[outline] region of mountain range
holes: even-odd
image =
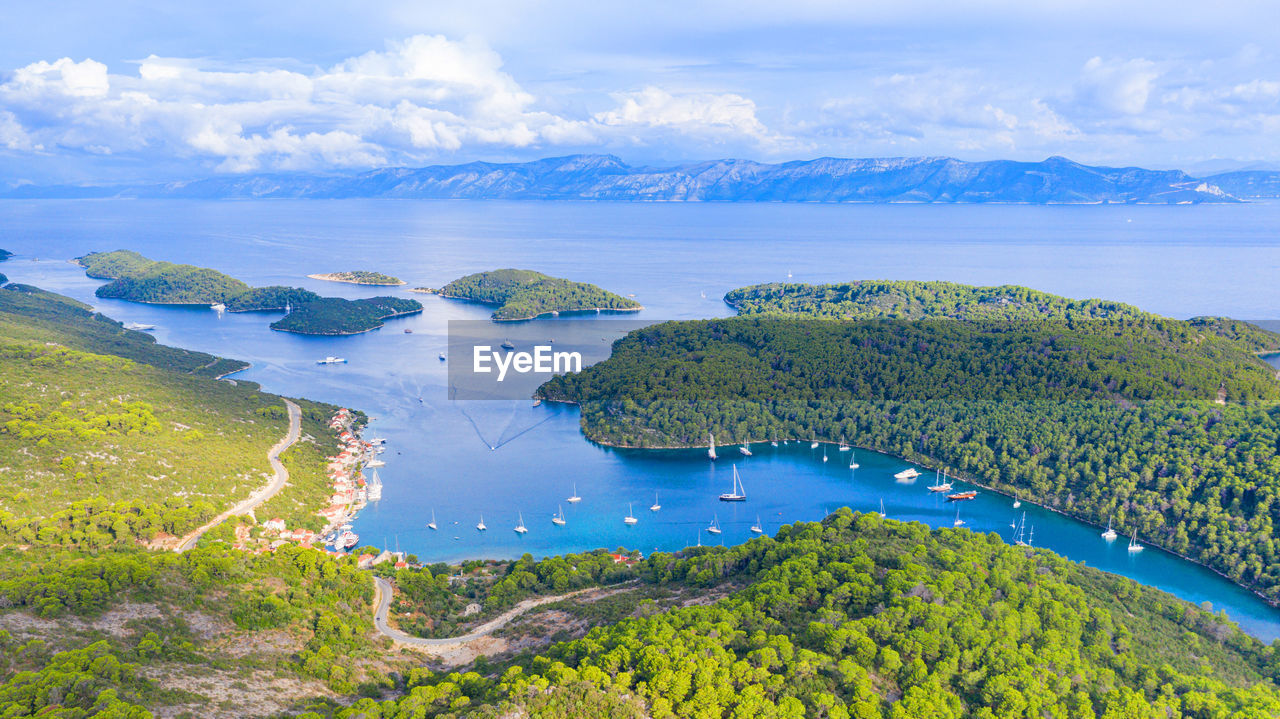
[[[823,158],[774,164],[728,159],[661,167],[632,167],[613,155],[575,155],[518,163],[477,162],[416,168],[387,168],[353,174],[280,173],[225,176],[159,184],[60,186],[23,185],[0,191],[0,198],[101,198],[108,197],[218,199],[294,198],[317,199],[360,198],[553,200],[695,202],[1021,203],[1046,204],[1137,203],[1148,204],[1224,203],[1280,197],[1280,171],[1253,170],[1222,173],[1198,178],[1181,171],[1088,166],[1057,156],[1038,162],[993,161],[971,162],[944,157],[855,159]]]

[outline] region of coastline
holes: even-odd
[[[318,273],[316,274],[309,274],[305,277],[318,280],[350,284],[383,287],[403,286],[408,283],[402,280],[392,283],[387,283],[371,282],[347,279],[338,276],[342,273]]]
[[[424,309],[420,308],[419,309],[403,312],[399,312],[381,317],[378,325],[367,329],[347,332],[309,332],[285,328],[269,327],[272,331],[287,332],[301,335],[334,337],[339,336],[348,336],[361,334],[379,329],[385,326],[385,320],[421,313]]]
[[[1222,571],[1199,560],[1161,545],[1155,545],[1149,536],[1146,541],[1149,546],[1212,572],[1237,587],[1255,595],[1270,607],[1280,609],[1280,599],[1269,598],[1256,588],[1239,582]],[[700,449],[702,445],[633,446],[613,443],[592,437],[580,427],[580,431],[584,438],[597,445],[613,449],[649,450]],[[929,469],[942,470],[942,465],[933,458],[926,460],[912,459],[879,449],[849,442],[849,446],[866,451],[874,452]],[[1019,499],[1072,520],[1097,527],[1103,526],[1088,518],[1068,512],[1032,498],[1018,495]],[[1013,494],[1006,490],[974,479],[963,472],[947,469],[951,476],[986,491],[1013,498]],[[786,441],[811,442],[813,438],[779,437],[773,440],[758,440],[755,442]],[[580,403],[567,400],[550,399],[543,397],[543,401],[576,406]],[[816,440],[823,444],[838,445],[834,440]],[[718,446],[735,447],[742,443],[732,443]]]
[[[572,313],[581,312],[585,313],[596,312],[602,313],[606,312],[613,313],[636,312],[644,310],[644,306],[638,304],[634,307],[624,308],[613,308],[593,307],[569,309],[551,310],[530,316],[515,318],[500,318],[489,316],[492,322],[517,322],[534,320],[542,317],[551,316],[560,313]],[[413,288],[408,291],[423,294],[433,294],[443,298],[483,305],[489,307],[501,307],[495,303],[462,296],[445,294],[441,291],[428,288]]]

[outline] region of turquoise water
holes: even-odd
[[[713,464],[703,450],[641,451],[600,448],[581,437],[575,408],[524,402],[450,402],[446,397],[443,352],[448,319],[486,319],[485,308],[422,295],[425,313],[389,322],[383,330],[345,338],[308,337],[269,331],[270,314],[233,314],[96,299],[96,282],[63,260],[91,251],[130,248],[159,259],[212,266],[256,285],[291,284],[346,298],[382,294],[377,289],[307,280],[305,274],[348,269],[377,269],[429,287],[480,269],[524,266],[634,294],[646,308],[636,319],[652,320],[729,315],[719,297],[731,287],[786,278],[817,282],[865,278],[942,279],[981,284],[1019,283],[1066,295],[1112,297],[1176,317],[1217,313],[1252,319],[1276,317],[1274,288],[1280,278],[1280,206],[1130,207],[695,205],[360,201],[314,202],[49,201],[0,203],[1,246],[20,255],[0,267],[11,279],[70,294],[118,319],[157,325],[157,340],[252,361],[243,375],[272,391],[358,407],[375,416],[370,433],[388,438],[383,500],[367,508],[354,525],[364,542],[409,550],[425,561],[549,554],[619,545],[644,551],[746,541],[757,515],[768,533],[787,522],[818,519],[838,506],[885,511],[892,518],[951,527],[957,507],[926,491],[932,471],[908,486],[892,479],[905,462],[858,450],[859,470],[848,469],[848,453],[801,444],[755,445],[749,458],[726,446]],[[1124,537],[1109,546],[1094,528],[1024,502],[1036,545],[1218,608],[1265,640],[1280,636],[1280,612],[1204,568],[1151,548],[1131,556]],[[984,491],[959,508],[968,528],[1011,538],[1012,500]],[[741,505],[717,502],[716,495],[730,489],[732,464],[738,466],[750,499]],[[319,366],[314,361],[329,354],[348,358],[347,365]],[[549,519],[562,506],[568,524],[557,528]],[[531,531],[522,536],[512,531],[520,513]],[[724,530],[718,537],[703,531],[715,518]],[[639,524],[623,525],[629,504]],[[575,484],[582,503],[565,503]],[[434,509],[440,530],[425,528]],[[649,512],[656,492],[662,511]],[[473,528],[482,515],[489,531]]]

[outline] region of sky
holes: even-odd
[[[138,0],[6,0],[0,6],[0,184],[103,183],[181,179],[231,173],[360,171],[383,167],[523,160],[577,153],[608,153],[639,166],[733,157],[774,162],[823,157],[951,156],[967,160],[1040,160],[1056,154],[1090,164],[1178,168],[1201,174],[1236,167],[1280,168],[1280,3],[1096,2],[975,2],[739,1],[391,0],[195,0],[184,3]]]

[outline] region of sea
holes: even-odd
[[[410,286],[438,287],[467,273],[507,267],[538,270],[634,296],[646,309],[626,319],[653,321],[730,316],[722,297],[729,289],[773,280],[816,283],[868,279],[946,280],[979,285],[1017,284],[1071,297],[1116,299],[1168,316],[1222,315],[1265,322],[1280,316],[1280,204],[1165,206],[883,205],[342,200],[201,201],[197,200],[0,200],[0,247],[18,254],[0,267],[9,278],[75,297],[120,321],[153,324],[159,342],[245,360],[253,366],[237,375],[274,392],[359,408],[373,417],[366,435],[386,438],[383,495],[353,523],[362,543],[407,551],[426,563],[621,548],[668,552],[699,543],[731,545],[795,521],[814,521],[843,506],[900,520],[995,533],[1010,542],[1023,516],[1036,545],[1219,610],[1264,641],[1280,637],[1280,611],[1210,570],[1154,548],[1131,554],[1127,536],[1105,543],[1100,528],[988,491],[958,507],[927,491],[932,469],[910,484],[894,479],[909,464],[876,452],[803,442],[754,444],[749,457],[726,445],[713,463],[704,450],[630,450],[601,447],[582,437],[576,407],[523,400],[461,401],[450,399],[445,361],[449,320],[486,321],[488,308],[408,291]],[[90,251],[131,249],[155,259],[212,267],[255,285],[299,285],[325,295],[358,298],[390,293],[421,300],[426,310],[369,333],[344,337],[314,337],[271,331],[272,313],[218,313],[202,308],[145,305],[94,297],[99,284],[67,261]],[[404,278],[406,287],[389,289],[309,280],[307,274],[370,269]],[[730,489],[735,465],[749,497],[729,505],[716,497]],[[346,364],[318,365],[317,358],[344,356]],[[535,320],[554,337],[557,318]],[[563,511],[565,526],[550,522]]]

